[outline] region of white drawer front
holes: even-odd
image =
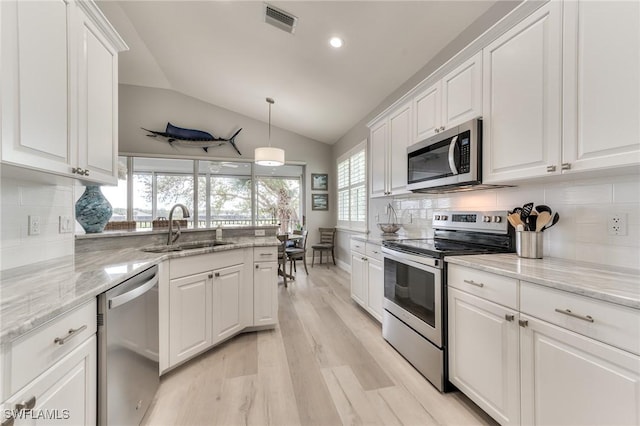
[[[359,253],[364,254],[366,253],[366,243],[358,240],[352,239],[350,241],[350,249]]]
[[[382,257],[381,246],[376,244],[370,243],[366,243],[365,254],[366,252],[367,257],[379,260],[382,260]]]
[[[537,284],[521,281],[521,312],[594,339],[634,353],[640,356],[640,311],[630,308],[546,287]]]
[[[11,344],[11,381],[10,392],[13,394],[83,342],[97,331],[97,303],[95,299],[79,307],[56,318],[21,337]],[[65,339],[62,344],[58,343],[57,339]]]
[[[222,250],[222,251],[188,256],[170,259],[170,279],[178,278],[209,271],[220,268],[244,263],[248,262],[246,258],[251,256],[251,248],[247,249],[242,249]]]
[[[278,257],[277,246],[271,247],[254,247],[254,262],[277,261]]]
[[[488,300],[514,309],[518,309],[518,280],[511,278],[453,264],[448,264],[447,268],[448,272],[447,285]]]

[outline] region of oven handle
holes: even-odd
[[[442,269],[442,262],[438,259],[428,256],[422,256],[401,252],[382,246],[383,257],[415,267],[419,269],[433,269],[438,270]]]
[[[448,156],[449,165],[451,169],[453,174],[455,175],[459,174],[456,164],[454,156],[455,148],[457,143],[458,135],[457,135],[453,137],[449,147]]]

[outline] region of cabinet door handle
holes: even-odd
[[[215,272],[214,276],[216,277],[220,277],[220,273],[219,272]]]
[[[581,315],[574,313],[569,309],[562,309],[556,308],[555,311],[556,312],[566,315],[592,323],[594,322],[594,318],[589,315]]]
[[[523,327],[523,328],[528,326],[528,320],[520,320],[518,321],[520,326]]]
[[[440,131],[444,131],[445,129],[444,125],[443,127],[442,125],[440,128]]]
[[[70,339],[86,329],[87,329],[87,325],[84,325],[76,329],[69,329],[67,336],[61,338],[57,336],[54,340],[54,344],[62,345],[66,343],[66,341]]]
[[[435,128],[435,132],[438,133],[440,132],[440,129],[439,128]]]
[[[34,408],[36,403],[36,396],[34,395],[29,399],[20,403],[16,404],[15,407],[17,411],[28,410],[30,410]]]
[[[273,253],[260,253],[260,256],[273,256]]]
[[[561,168],[561,170],[570,170],[571,168],[571,163],[562,163]]]
[[[515,318],[514,314],[505,314],[505,320],[510,322],[514,320]]]
[[[255,266],[255,269],[259,269],[259,265],[257,263]]]
[[[471,280],[463,280],[464,282],[469,284],[472,285],[479,287],[484,287],[484,284],[482,283],[476,283],[475,281]]]
[[[213,278],[213,274],[209,274],[208,277],[209,278]]]
[[[85,176],[89,176],[90,171],[88,169],[84,169],[83,175]]]
[[[547,166],[547,172],[555,172],[556,170],[556,166],[554,165],[550,165],[552,166]]]

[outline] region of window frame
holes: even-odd
[[[367,170],[368,164],[367,141],[366,139],[337,158],[336,163],[336,216],[337,226],[341,228],[356,231],[366,232],[368,225],[368,191]],[[364,193],[364,220],[361,221],[352,219],[354,215],[352,195],[355,189],[361,189]],[[352,162],[356,156],[363,154],[364,157],[362,174],[363,180],[356,183],[352,183]],[[339,171],[341,166],[346,160],[348,164],[346,167],[348,178],[348,184],[344,186],[340,186],[341,180]],[[348,205],[347,211],[349,216],[347,220],[340,219],[341,211],[343,208],[342,194],[346,194],[346,198]]]

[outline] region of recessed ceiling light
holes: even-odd
[[[339,48],[343,46],[344,42],[341,38],[337,37],[332,37],[329,41],[330,45],[335,48]]]

